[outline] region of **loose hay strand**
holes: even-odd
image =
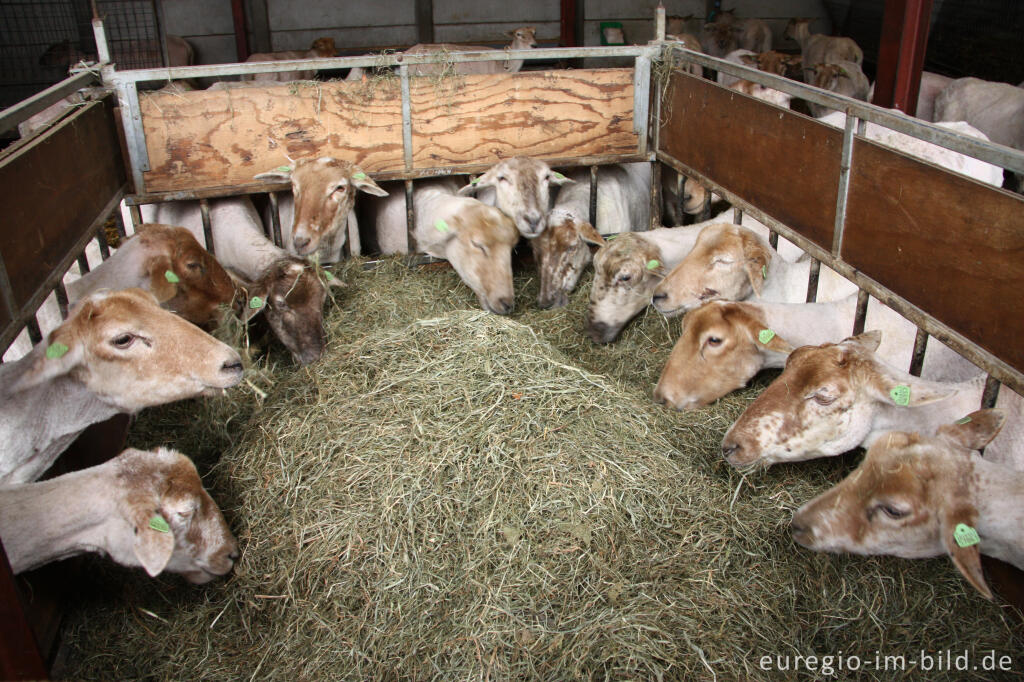
[[[452,270],[406,268],[397,258],[365,273],[357,259],[335,272],[347,285],[328,317],[330,343],[323,359],[307,369],[267,361],[266,400],[237,390],[229,401],[193,401],[143,413],[129,438],[130,444],[170,443],[196,457],[244,552],[231,576],[201,589],[164,575],[156,580],[95,561],[94,589],[104,596],[80,602],[65,633],[69,678],[339,679],[778,679],[778,672],[760,669],[760,656],[898,653],[973,647],[1017,656],[1012,627],[999,609],[978,599],[945,560],[917,561],[815,554],[795,546],[786,527],[795,507],[840,479],[855,464],[855,457],[784,466],[743,477],[717,455],[723,432],[758,390],[736,393],[705,410],[678,414],[654,406],[648,397],[679,326],[652,314],[639,318],[612,347],[594,347],[581,333],[588,286],[584,281],[565,311],[537,311],[532,273],[518,276],[517,311],[512,319],[482,313]],[[135,609],[167,621],[147,630]],[[889,679],[892,674],[861,671],[843,677]],[[960,679],[960,673],[940,671],[930,679]]]

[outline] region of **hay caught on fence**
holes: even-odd
[[[759,666],[762,655],[873,655],[963,648],[1017,655],[1010,626],[997,607],[980,600],[945,560],[917,561],[815,554],[795,546],[786,527],[794,508],[841,478],[855,464],[852,458],[782,466],[744,478],[720,460],[721,435],[757,389],[732,396],[707,410],[681,414],[655,407],[648,396],[678,328],[654,315],[640,319],[615,346],[597,348],[581,336],[586,282],[565,311],[538,311],[532,272],[517,277],[517,313],[511,320],[483,313],[452,271],[429,268],[409,270],[397,260],[367,272],[350,263],[338,273],[349,284],[328,316],[330,344],[324,359],[309,368],[275,365],[266,400],[242,394],[244,418],[225,430],[222,411],[180,405],[145,413],[128,441],[134,445],[203,441],[209,431],[224,449],[206,481],[239,538],[243,555],[231,577],[198,589],[178,579],[105,568],[88,585],[66,632],[70,653],[65,674],[71,678],[272,679],[779,679]],[[960,673],[935,672],[930,679],[960,679]],[[856,676],[890,679],[890,674],[864,670]]]

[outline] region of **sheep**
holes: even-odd
[[[68,300],[73,303],[101,289],[122,289],[136,287],[152,292],[163,307],[200,326],[214,326],[220,321],[221,313],[220,306],[231,303],[235,294],[235,288],[229,275],[211,254],[205,250],[188,230],[176,226],[157,224],[142,224],[132,238],[126,240],[108,259],[80,278],[67,284]]]
[[[547,220],[547,228],[537,237],[530,242],[540,275],[540,292],[538,296],[538,307],[545,308],[565,306],[583,270],[592,260],[591,247],[603,245],[602,234],[614,234],[646,228],[650,222],[650,165],[646,163],[603,166],[598,169],[597,192],[596,229],[588,222],[590,193],[589,172],[583,168],[569,174],[573,183],[562,186]]]
[[[935,105],[938,95],[953,82],[953,78],[925,71],[921,75],[918,97],[916,106],[915,117],[925,121],[933,122],[937,120],[935,114]],[[870,102],[874,97],[869,97]]]
[[[801,546],[818,551],[892,555],[911,559],[949,555],[957,569],[985,599],[994,598],[983,576],[980,554],[992,556],[1024,570],[1024,473],[979,458],[977,452],[994,438],[1008,417],[1002,410],[980,410],[938,428],[934,435],[899,431],[891,432],[873,442],[858,468],[837,485],[798,508],[790,525],[794,538]]]
[[[723,21],[724,16],[717,21],[706,23],[701,30],[700,40],[702,51],[711,56],[719,58],[724,58],[731,52],[739,48],[738,36],[733,23]]]
[[[206,491],[191,459],[178,452],[160,447],[153,451],[128,449],[103,464],[40,482],[0,486],[0,534],[13,572],[17,574],[63,558],[89,552],[106,555],[120,565],[144,568],[152,578],[164,571],[182,574],[191,584],[202,584],[229,573],[238,557],[237,544],[215,502]]]
[[[694,34],[682,32],[678,33],[674,32],[667,32],[665,36],[667,40],[674,40],[680,42],[687,49],[697,52],[703,51],[700,41]],[[682,70],[698,77],[703,77],[703,66],[693,63],[689,63],[682,66]]]
[[[410,245],[413,250],[448,260],[467,286],[473,290],[483,308],[497,314],[510,314],[514,307],[511,253],[520,236],[512,219],[496,208],[457,193],[458,185],[452,177],[418,182],[413,193],[415,224]],[[373,218],[380,250],[383,254],[402,253],[408,251],[405,195],[396,194],[385,199],[367,202],[366,210]]]
[[[983,133],[993,142],[1024,151],[1024,89],[1009,84],[985,81],[975,78],[961,78],[952,82],[936,96],[934,108],[935,121],[965,121]],[[1014,184],[1017,191],[1024,191],[1024,178],[1016,173]]]
[[[328,248],[328,259],[336,257],[345,239],[344,225],[354,206],[356,190],[379,196],[387,195],[364,171],[349,162],[326,156],[317,158],[302,158],[294,161],[292,166],[284,166],[256,175],[254,179],[270,181],[292,181],[292,195],[290,201],[281,201],[281,228],[286,250],[296,255],[306,256],[316,252],[334,239],[334,245]]]
[[[441,62],[411,65],[410,70],[411,75],[431,75],[447,73],[470,74],[515,73],[520,71],[524,62],[520,59],[515,60],[476,62],[460,62],[446,65],[444,58],[445,53],[476,51],[487,51],[495,49],[490,47],[449,44],[417,44],[406,50],[403,54],[410,55],[438,54]],[[531,49],[537,45],[535,38],[536,27],[532,26],[519,27],[510,33],[512,40],[506,49],[511,50]]]
[[[762,71],[789,78],[793,78],[798,74],[802,74],[802,57],[798,55],[792,55],[772,50],[739,57],[742,64],[754,67]]]
[[[721,454],[736,468],[835,456],[859,446],[868,447],[888,431],[896,429],[933,434],[938,427],[978,407],[986,381],[983,373],[963,382],[938,382],[921,379],[894,367],[875,355],[882,333],[876,329],[839,342],[798,348],[790,354],[783,373],[756,398],[725,435]],[[1002,390],[997,405],[1011,410],[1014,416],[1008,428],[986,449],[998,460],[1019,461],[1024,451],[1024,399],[1011,391]]]
[[[745,65],[748,63],[743,57],[754,57],[757,53],[745,48],[741,48],[730,51],[725,57],[724,60],[737,64]],[[717,83],[727,88],[741,79],[738,77],[727,74],[723,72],[718,72],[717,77]]]
[[[302,258],[290,254],[274,244],[264,236],[258,215],[249,196],[212,199],[208,205],[216,255],[220,263],[244,278],[242,285],[246,293],[240,298],[242,318],[246,321],[262,312],[275,335],[279,338],[300,365],[308,365],[321,357],[327,342],[323,324],[323,306],[326,299],[326,288],[315,267]],[[143,217],[182,226],[201,240],[204,234],[200,209],[198,202],[168,202],[143,207]],[[327,283],[338,284],[333,277]]]
[[[679,199],[676,174],[664,172],[661,175],[663,222],[666,226],[682,225],[686,215],[697,215],[701,213],[708,198],[709,191],[697,180],[684,176],[683,183],[682,211],[680,212]]]
[[[807,82],[832,93],[867,102],[871,85],[861,69],[860,65],[851,61],[839,60],[834,62],[809,66],[805,64],[805,75],[809,78]],[[809,103],[810,112],[816,117],[821,117],[833,109],[813,103]]]
[[[680,410],[694,409],[708,404],[732,391],[742,387],[763,368],[783,368],[791,351],[797,347],[841,340],[853,329],[857,299],[856,295],[838,301],[823,303],[708,302],[685,316],[680,335],[661,374],[654,392],[655,401]],[[917,329],[913,324],[880,302],[872,301],[865,321],[866,329],[881,329],[883,333],[878,355],[897,366],[909,366]],[[973,377],[979,369],[936,339],[930,339],[921,375],[932,380],[956,381]]]
[[[774,104],[783,108],[790,108],[792,96],[781,91],[758,84],[748,80],[738,80],[730,85],[728,89]]]
[[[876,124],[868,122],[865,135],[868,139],[947,169],[996,187],[1001,187],[1003,176],[1002,168],[966,155]],[[936,123],[936,125],[959,134],[987,141],[986,135],[965,121]],[[846,116],[844,112],[832,112],[818,119],[821,122],[839,129],[845,128]]]
[[[0,456],[0,483],[21,483],[37,479],[86,426],[120,413],[134,413],[146,407],[217,392],[237,384],[242,378],[242,364],[237,352],[176,315],[160,308],[152,294],[138,289],[94,293],[81,301],[70,311],[68,319],[55,329],[24,358],[0,366],[0,442],[6,444]]]
[[[735,29],[737,33],[737,40],[739,47],[758,53],[770,52],[772,45],[772,33],[770,27],[764,20],[756,18],[743,18],[736,20]]]
[[[567,177],[551,169],[549,165],[541,160],[528,157],[512,157],[501,161],[460,189],[459,194],[465,196],[476,194],[481,201],[497,208],[512,219],[521,235],[527,239],[533,239],[544,230],[547,224],[547,216],[551,206],[551,186],[561,186],[573,181]]]
[[[727,223],[712,223],[704,228],[691,252],[670,271],[654,290],[652,300],[656,309],[669,317],[689,311],[710,300],[744,300],[757,297],[764,301],[797,302],[805,300],[810,264],[809,258],[803,258],[794,264],[777,255],[763,238],[748,228]],[[837,300],[856,292],[856,286],[827,267],[822,267],[817,296],[822,301]]]
[[[246,59],[246,63],[325,58],[336,57],[336,50],[333,38],[327,37],[322,37],[314,40],[308,50],[302,50],[282,51],[266,53],[256,53],[251,55]],[[312,80],[316,75],[316,70],[305,70],[303,71],[259,73],[248,75],[240,75],[240,80],[244,81],[283,82],[299,80]]]
[[[793,18],[787,25],[784,32],[785,36],[794,40],[801,48],[805,82],[809,83],[813,82],[808,69],[820,64],[838,63],[842,61],[850,61],[855,63],[859,66],[863,64],[863,52],[853,39],[845,37],[834,37],[821,34],[811,34],[809,27],[810,19],[802,18]]]

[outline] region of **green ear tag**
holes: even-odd
[[[291,172],[292,168],[291,167],[287,165],[283,165],[276,168],[274,170],[281,172]]]
[[[56,359],[61,357],[67,353],[69,349],[64,343],[56,342],[47,347],[46,352],[46,357],[52,359]]]
[[[763,264],[762,269],[762,277],[763,279],[767,279],[767,266]]]
[[[170,532],[170,527],[166,520],[160,515],[156,513],[149,521],[149,527],[152,529],[162,533],[166,533]]]
[[[254,310],[261,308],[264,304],[263,298],[255,296],[250,299],[249,303],[249,307]]]
[[[961,547],[968,547],[980,543],[980,536],[973,527],[966,524],[960,523],[955,528],[953,534],[957,545]]]
[[[470,185],[477,185],[481,178],[479,177],[475,177],[470,180]]]
[[[330,271],[324,270],[324,274],[327,281],[333,281],[335,278],[333,274]]]
[[[972,418],[970,416],[966,416],[956,421],[955,420],[955,424],[960,425],[966,424],[971,422]]]
[[[909,405],[911,392],[909,385],[896,385],[890,392],[890,395],[895,404],[905,407]]]
[[[450,231],[450,229],[447,223],[444,219],[437,219],[434,226],[438,231],[442,233],[446,233]]]
[[[761,329],[758,335],[758,339],[763,345],[767,345],[777,335],[774,331],[770,329]]]
[[[171,283],[178,283],[180,280],[178,276],[174,272],[170,270],[166,270],[164,274],[166,280]]]
[[[359,172],[355,173],[352,177],[354,178],[352,179],[362,180],[367,179],[367,176],[365,172]]]
[[[562,180],[566,179],[564,175],[558,172],[554,172],[553,174],[556,179]]]
[[[646,266],[648,270],[654,270],[660,266],[660,262],[656,259],[652,259],[647,262]]]

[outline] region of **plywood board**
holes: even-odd
[[[720,87],[708,81],[675,71],[671,76],[662,106],[662,124],[659,141],[660,149],[734,193],[826,249],[831,248],[837,196],[842,133],[801,115]]]
[[[0,234],[0,250],[12,284],[13,293],[18,306],[23,306],[67,255],[67,250],[83,236],[125,184],[124,166],[109,101],[87,105],[50,131],[0,162],[0,206],[4,207],[4,227]]]
[[[397,78],[382,82],[285,83],[261,87],[142,96],[141,105],[151,169],[144,178],[146,192],[183,191],[250,184],[256,174],[287,163],[289,158],[328,155],[353,161],[369,173],[404,170],[400,90]],[[414,167],[418,169],[492,163],[507,157],[521,155],[553,158],[636,153],[638,139],[633,130],[632,69],[597,69],[461,76],[453,78],[416,77],[411,80]]]
[[[1024,296],[1024,198],[953,174],[858,138],[854,146],[846,228],[841,256],[853,266],[1018,369],[1024,372]]]

